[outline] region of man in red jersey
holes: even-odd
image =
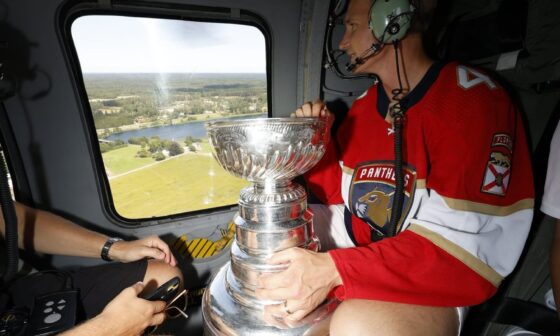
[[[458,333],[466,307],[481,303],[493,295],[502,281],[514,268],[522,251],[533,216],[533,181],[530,161],[521,116],[502,87],[480,70],[457,63],[440,63],[429,58],[422,47],[422,32],[435,5],[434,1],[382,0],[351,0],[345,18],[345,33],[339,45],[353,60],[348,68],[355,73],[377,75],[379,80],[355,101],[322,160],[305,177],[309,188],[324,204],[311,206],[314,213],[314,225],[327,252],[317,253],[296,247],[282,251],[271,257],[270,264],[290,263],[284,272],[260,276],[256,294],[262,299],[283,300],[284,304],[267,306],[264,313],[268,319],[278,318],[289,324],[304,317],[333,293],[343,301],[334,313],[330,328],[331,335],[452,335]],[[302,105],[293,116],[332,117],[322,101]],[[402,143],[395,152],[395,140]]]

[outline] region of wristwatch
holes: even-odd
[[[112,261],[112,260],[109,256],[109,251],[111,247],[114,243],[118,241],[122,241],[122,239],[120,238],[114,237],[110,237],[112,238],[108,238],[101,250],[101,258],[106,261]]]

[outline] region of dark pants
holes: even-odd
[[[76,271],[65,273],[61,273],[56,271],[30,275],[14,282],[8,290],[14,307],[27,307],[31,312],[35,297],[71,287],[79,290],[80,301],[78,307],[80,319],[88,319],[99,314],[109,302],[125,288],[143,280],[147,267],[147,259],[129,263],[112,263],[89,267],[85,267]]]

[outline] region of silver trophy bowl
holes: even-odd
[[[327,335],[330,317],[338,302],[334,300],[325,302],[297,324],[288,326],[279,321],[278,325],[273,326],[263,320],[263,307],[269,304],[281,304],[282,302],[263,302],[254,295],[257,279],[263,273],[282,272],[287,265],[268,265],[266,261],[274,252],[293,247],[299,247],[317,251],[320,244],[313,231],[313,216],[307,208],[307,195],[303,187],[290,180],[310,170],[321,158],[330,139],[329,123],[323,118],[275,118],[269,119],[252,119],[209,122],[205,124],[215,158],[224,169],[233,175],[251,181],[252,185],[241,190],[238,204],[239,212],[235,215],[236,233],[231,250],[231,261],[218,272],[205,292],[202,303],[205,335],[303,335],[310,336]]]
[[[323,118],[261,118],[253,119],[207,122],[206,126],[210,141],[214,149],[213,154],[216,159],[224,169],[233,175],[257,183],[265,183],[265,181],[273,181],[279,185],[284,184],[297,176],[306,172],[318,162],[324,153],[328,142],[330,138],[328,122]]]

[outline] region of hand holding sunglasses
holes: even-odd
[[[187,306],[186,289],[179,291],[180,285],[180,279],[176,276],[159,287],[154,292],[140,296],[147,300],[153,301],[160,300],[166,302],[165,312],[167,318],[173,319],[182,316],[186,319],[188,316],[185,312]],[[146,332],[149,334],[153,333],[157,328],[157,326],[147,328]]]

